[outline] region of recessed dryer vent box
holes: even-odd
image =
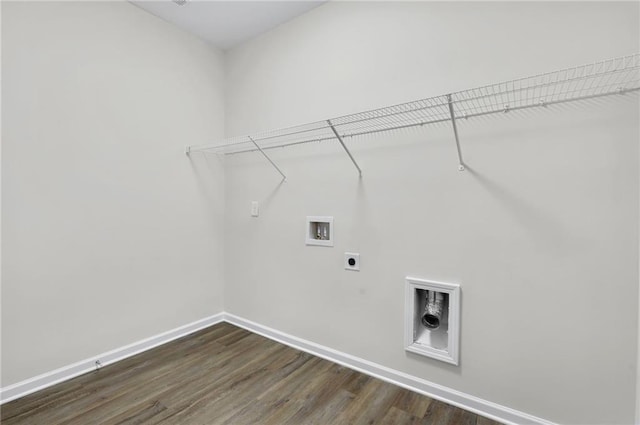
[[[455,284],[431,281],[411,277],[407,277],[405,292],[405,342],[406,350],[411,352],[457,365],[459,364],[459,333],[460,311],[460,286]]]
[[[334,242],[333,233],[334,229],[333,222],[333,217],[327,216],[307,216],[306,223],[306,245],[333,246]]]

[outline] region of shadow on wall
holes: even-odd
[[[275,186],[271,191],[267,193],[265,197],[260,201],[260,203],[264,208],[268,208],[272,201],[275,197],[282,187],[286,182],[283,178]]]
[[[223,205],[215,201],[222,196],[224,199],[224,173],[225,169],[224,162],[224,158],[217,155],[207,154],[203,153],[191,153],[187,155],[193,173],[197,184],[198,191],[206,201],[207,210],[215,220],[222,220],[224,212]]]
[[[533,230],[529,233],[540,242],[546,249],[555,251],[560,254],[568,249],[568,245],[562,243],[578,236],[570,234],[563,223],[553,219],[550,215],[544,213],[537,207],[512,191],[485,176],[466,163],[466,170],[483,189],[503,206],[505,211],[508,211],[515,221],[519,223],[523,228]]]

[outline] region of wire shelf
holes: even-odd
[[[227,154],[266,150],[307,143],[342,139],[386,131],[452,121],[455,130],[456,120],[512,111],[527,108],[544,106],[640,90],[640,53],[626,56],[561,70],[428,98],[316,122],[226,139],[217,144],[188,147],[187,152],[200,151]],[[459,150],[459,154],[462,170],[462,159]],[[344,149],[351,155],[343,142]]]

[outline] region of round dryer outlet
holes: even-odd
[[[344,262],[344,266],[346,270],[360,271],[360,254],[358,253],[352,253],[346,252],[345,255]]]

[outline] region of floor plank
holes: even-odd
[[[89,424],[202,425],[236,425],[253,424],[276,425],[379,425],[423,424],[436,425],[499,425],[499,423],[368,376],[328,361],[294,349],[226,323],[222,323],[122,361],[3,405],[1,409],[2,425],[45,424],[85,425]]]

